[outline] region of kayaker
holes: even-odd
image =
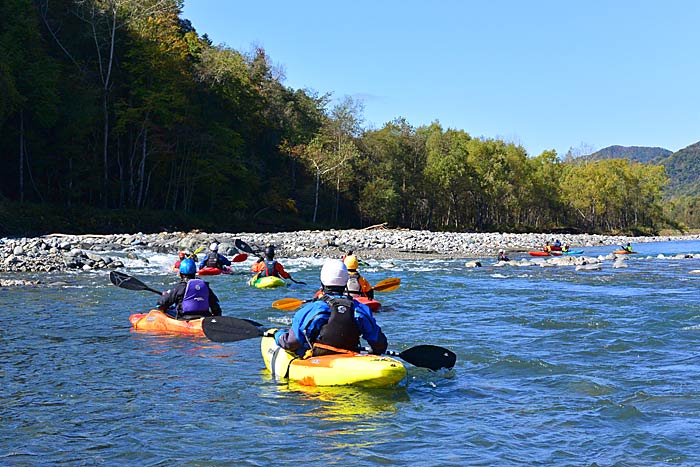
[[[510,261],[507,255],[506,256],[505,250],[501,249],[499,252],[498,256],[497,261],[503,261],[507,262]]]
[[[209,248],[209,253],[204,257],[202,261],[199,265],[199,270],[205,267],[216,268],[223,270],[227,267],[231,265],[231,262],[224,256],[218,253],[219,246],[217,242],[212,242]]]
[[[222,312],[218,298],[212,290],[207,282],[200,279],[195,278],[196,270],[195,262],[191,258],[186,258],[181,261],[179,268],[181,281],[174,288],[163,293],[158,302],[158,308],[162,311],[176,318],[185,317],[185,318],[207,316],[221,316]],[[174,310],[168,310],[172,305],[176,305]]]
[[[252,265],[251,268],[252,272],[257,273],[257,277],[274,276],[286,279],[291,278],[291,275],[285,271],[283,265],[274,259],[275,251],[274,246],[269,245],[265,248],[264,253],[265,257],[260,257],[257,262]]]
[[[543,249],[543,251],[547,253],[551,253],[552,249],[549,241],[547,241],[544,246]]]
[[[630,243],[629,242],[626,244],[627,245],[621,248],[631,253],[632,251],[633,253],[633,249]]]
[[[185,259],[186,255],[187,254],[183,251],[180,251],[178,255],[178,257],[179,259],[175,262],[173,266],[173,270],[178,270],[182,260]]]
[[[351,254],[345,257],[343,261],[348,270],[349,276],[347,283],[347,292],[352,296],[363,296],[374,300],[374,291],[370,283],[365,278],[361,276],[357,270],[359,265],[357,257]]]
[[[360,343],[360,336],[369,343],[373,354],[381,354],[387,350],[387,339],[368,307],[354,300],[345,292],[349,276],[347,268],[343,262],[337,259],[327,260],[321,270],[320,276],[322,287],[322,294],[305,305],[296,312],[289,330],[279,330],[274,333],[275,341],[279,346],[303,356],[314,347],[310,354],[314,356],[336,353],[342,353],[346,350],[356,351]]]
[[[570,247],[569,243],[565,243],[562,247],[562,252],[565,253],[569,252],[570,248]]]

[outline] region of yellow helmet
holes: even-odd
[[[356,270],[358,267],[358,260],[356,256],[354,255],[349,255],[345,257],[344,262],[348,270]]]

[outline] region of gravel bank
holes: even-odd
[[[29,271],[42,272],[72,269],[117,269],[124,266],[120,261],[109,256],[109,252],[117,251],[135,255],[142,251],[150,251],[175,254],[182,249],[194,250],[200,247],[207,247],[213,240],[221,243],[220,252],[228,256],[239,253],[233,244],[238,237],[255,248],[263,248],[267,244],[276,245],[278,257],[337,257],[351,249],[365,259],[401,259],[412,260],[446,258],[450,259],[495,257],[499,248],[510,252],[523,252],[540,248],[544,243],[555,238],[574,247],[586,247],[663,241],[700,239],[700,234],[681,236],[634,237],[578,234],[553,235],[549,234],[473,233],[454,233],[408,230],[376,229],[372,230],[338,230],[271,233],[245,233],[165,232],[154,234],[75,235],[55,234],[31,238],[0,238],[0,273]]]

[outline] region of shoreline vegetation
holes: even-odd
[[[420,230],[378,228],[374,229],[324,230],[309,230],[268,233],[230,232],[209,233],[200,231],[121,234],[88,234],[76,235],[56,233],[35,237],[0,237],[0,273],[25,272],[47,272],[67,270],[117,269],[125,266],[119,258],[124,256],[134,258],[147,251],[173,255],[174,261],[179,251],[205,248],[213,241],[220,242],[220,252],[230,257],[239,252],[233,244],[238,237],[256,248],[262,249],[269,244],[275,245],[278,258],[319,257],[339,257],[351,250],[362,259],[414,260],[495,258],[498,250],[502,249],[511,254],[541,249],[545,242],[557,239],[576,248],[623,245],[629,242],[633,245],[649,242],[687,240],[700,240],[700,234],[651,236],[639,237],[590,234],[433,232]],[[119,251],[119,257],[109,255]]]
[[[385,222],[397,227],[438,231],[548,231],[556,227],[578,232],[603,232],[649,235],[663,228],[698,227],[699,198],[694,190],[696,151],[692,145],[667,173],[663,165],[636,162],[631,158],[591,160],[581,148],[560,155],[552,149],[531,155],[520,145],[505,139],[473,136],[469,129],[443,127],[437,114],[431,124],[416,125],[401,116],[366,126],[362,100],[286,86],[283,72],[261,46],[246,52],[215,44],[183,15],[181,2],[173,0],[118,2],[120,8],[104,8],[104,3],[92,0],[37,4],[26,0],[0,3],[0,17],[22,19],[5,24],[0,35],[0,133],[0,164],[5,170],[0,188],[0,235],[36,235],[48,232],[95,233],[204,229],[212,231],[267,231],[361,227]]]

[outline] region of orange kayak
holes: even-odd
[[[167,315],[159,310],[155,309],[145,313],[132,314],[129,319],[134,329],[144,331],[173,333],[190,335],[203,336],[202,324],[203,318],[198,318],[190,320],[177,320]]]
[[[612,253],[619,255],[626,254],[636,254],[636,252],[632,251],[632,252],[625,250],[617,250]]]
[[[381,308],[381,303],[376,300],[370,299],[368,297],[360,296],[354,296],[353,299],[369,307],[372,312],[376,312],[380,310]]]

